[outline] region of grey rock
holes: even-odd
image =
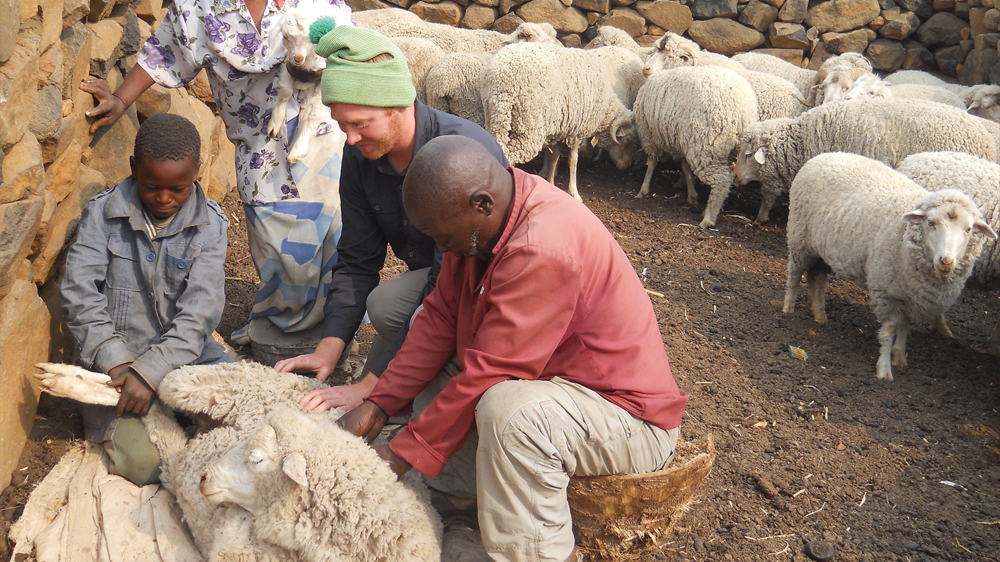
[[[879,38],[872,42],[866,50],[866,54],[871,61],[874,68],[878,70],[889,71],[894,71],[901,67],[906,53],[905,49],[900,41],[892,40],[883,38]]]
[[[935,14],[916,30],[916,38],[930,49],[936,46],[950,46],[957,45],[962,39],[961,31],[970,25],[951,13],[943,12]]]
[[[772,23],[774,23],[777,18],[779,10],[773,6],[766,3],[761,0],[751,0],[748,4],[739,18],[740,22],[762,32],[769,28]]]
[[[903,63],[901,68],[905,70],[932,70],[936,69],[936,61],[932,52],[916,40],[907,40],[902,43],[906,51]]]
[[[882,16],[885,20],[885,24],[877,31],[879,35],[888,39],[901,40],[905,39],[915,32],[920,25],[920,20],[916,14],[912,12],[899,12],[899,8],[894,8],[889,10],[883,11]]]
[[[695,0],[690,4],[692,15],[695,19],[708,19],[718,17],[725,17],[729,18],[737,16],[737,8],[738,4],[737,0]]]
[[[781,22],[798,23],[803,22],[808,12],[808,0],[787,0],[779,11],[778,18]]]
[[[806,35],[805,28],[800,24],[776,22],[770,26],[768,34],[771,46],[782,49],[810,49],[810,43]]]
[[[922,18],[930,18],[934,13],[931,0],[895,0],[896,3],[905,9],[915,13]]]

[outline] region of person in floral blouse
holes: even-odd
[[[267,128],[278,96],[277,76],[286,54],[281,38],[280,21],[283,10],[310,2],[328,7],[338,23],[350,25],[350,8],[340,0],[176,0],[140,51],[137,63],[114,94],[103,80],[86,80],[79,87],[97,97],[98,105],[86,114],[98,118],[91,126],[91,132],[116,122],[131,104],[154,83],[169,88],[182,88],[205,68],[217,108],[236,151],[235,161],[239,193],[245,207],[251,253],[263,283],[250,318],[266,317],[287,333],[306,330],[322,323],[324,302],[341,227],[339,199],[339,170],[344,136],[331,118],[321,124],[310,156],[292,166],[286,158],[297,120],[299,102],[293,95],[287,110],[288,134],[284,137],[268,136]],[[245,328],[233,334],[237,343],[249,343]]]

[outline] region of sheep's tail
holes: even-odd
[[[516,160],[510,149],[513,143],[512,116],[514,107],[512,96],[507,92],[497,92],[485,85],[481,93],[483,105],[486,129],[496,140],[511,164],[516,164],[521,162]]]

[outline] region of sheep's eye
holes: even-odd
[[[937,224],[936,221],[932,220],[929,220],[928,223],[928,227],[933,228],[935,228]]]
[[[966,233],[970,233],[972,230],[972,228],[971,227],[967,227],[965,230]]]

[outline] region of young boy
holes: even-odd
[[[86,439],[104,443],[111,459],[111,471],[142,486],[159,480],[159,457],[140,420],[148,411],[157,386],[168,372],[185,365],[233,361],[211,337],[224,309],[224,262],[226,257],[228,220],[219,205],[207,199],[196,179],[200,163],[200,137],[194,125],[182,117],[160,113],[144,121],[136,137],[130,177],[91,200],[83,212],[76,235],[66,259],[66,272],[61,285],[61,301],[84,366],[108,374],[121,395],[116,407],[85,406],[83,413]]]

